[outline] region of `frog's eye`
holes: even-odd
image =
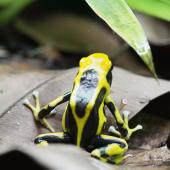
[[[85,57],[84,56],[80,61],[79,63],[80,67],[87,62],[86,61]]]

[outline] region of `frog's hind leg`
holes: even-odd
[[[49,144],[50,143],[71,143],[71,139],[69,135],[63,132],[57,132],[53,133],[48,133],[39,135],[35,138],[34,143],[38,145],[39,146],[45,146]]]
[[[106,135],[98,135],[100,136],[96,136],[93,141],[92,144],[96,149],[95,149],[91,152],[91,156],[101,160],[105,162],[107,162],[117,164],[121,163],[124,158],[125,158],[124,153],[127,151],[128,147],[128,146],[125,140],[120,138]]]
[[[42,124],[48,129],[52,132],[54,132],[54,129],[52,127],[45,118],[44,118],[40,120],[39,121],[38,115],[41,109],[40,108],[40,104],[39,99],[40,101],[39,97],[39,93],[38,91],[34,91],[33,94],[32,94],[35,100],[35,107],[30,103],[28,99],[27,98],[24,102],[24,105],[29,109],[30,109],[34,116],[35,120],[42,122],[40,123]]]

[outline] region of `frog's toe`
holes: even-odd
[[[97,149],[96,149],[91,152],[91,156],[95,158],[104,162],[108,162],[108,161],[107,157],[102,156],[100,151]]]
[[[56,114],[57,112],[55,107],[50,113],[52,116],[52,114]]]
[[[37,143],[36,146],[41,147],[43,147],[48,146],[48,142],[47,141],[44,141]]]
[[[100,151],[96,149],[91,152],[91,156],[99,159],[101,156]]]
[[[23,102],[24,105],[30,105],[30,103],[28,99],[25,99]]]
[[[33,91],[32,95],[35,97],[38,97],[39,96],[39,92],[37,91]]]
[[[139,125],[136,126],[133,130],[133,131],[142,130],[143,128],[143,126],[139,124]]]
[[[119,131],[115,129],[115,127],[114,126],[110,126],[108,130],[108,132],[112,134],[120,137],[121,135]]]
[[[40,111],[40,105],[39,92],[37,91],[33,91],[33,93],[32,94],[35,100],[35,106],[37,113]]]
[[[126,110],[123,111],[124,118],[128,118],[130,113],[130,111]]]
[[[35,119],[38,120],[40,120],[38,118],[38,114],[40,109],[39,105],[36,98],[36,107],[33,106],[28,99],[25,99],[23,102],[24,105],[29,109],[30,109],[33,114]]]
[[[129,122],[128,118],[130,113],[128,110],[124,110],[123,113],[125,125],[127,127],[129,127],[128,122]]]
[[[28,99],[25,99],[23,102],[24,105],[32,111],[34,112],[35,109],[32,105]]]

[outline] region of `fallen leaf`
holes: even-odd
[[[46,81],[59,75],[59,73],[53,72],[47,73],[49,72],[34,72],[33,74],[28,72],[16,72],[15,70],[11,70],[7,69],[8,73],[4,73],[0,75],[1,82],[0,86],[0,90],[4,92],[0,94],[0,100],[1,106],[0,117],[6,110],[6,109],[10,107],[28,93],[35,88],[36,88],[41,84],[45,83]]]
[[[81,150],[74,146],[68,145],[63,145],[59,144],[59,145],[51,146],[44,148],[33,147],[24,145],[22,146],[14,146],[10,148],[5,148],[8,150],[4,153],[6,154],[1,154],[0,159],[1,163],[8,169],[11,164],[6,164],[8,161],[13,164],[13,168],[22,169],[25,167],[32,169],[38,169],[45,170],[43,169],[62,170],[93,170],[95,169],[100,170],[100,167],[101,168],[105,170],[111,170],[110,166],[99,161],[98,161],[96,165],[95,162],[91,161],[89,155],[88,157],[88,153]]]
[[[126,160],[125,160],[124,164],[127,165],[134,165],[134,164],[138,166],[145,166],[145,168],[151,166],[157,167],[162,166],[162,169],[169,169],[170,161],[170,154],[169,150],[165,147],[160,147],[162,148],[157,148],[150,150],[134,150],[136,151],[130,150],[128,153],[133,155]]]
[[[46,159],[45,165],[50,169],[54,169],[49,162],[48,164],[48,159],[54,163],[55,155],[54,151],[49,151],[54,153],[49,153],[49,159],[44,152],[49,152],[47,147],[47,151],[34,151],[33,145],[33,141],[36,135],[42,133],[49,132],[45,129],[38,125],[40,124],[35,122],[32,113],[28,109],[23,106],[23,97],[20,96],[17,100],[19,100],[18,102],[14,101],[12,105],[6,107],[6,112],[2,113],[1,111],[0,124],[0,153],[6,153],[9,149],[12,150],[14,144],[23,152],[22,146],[24,147],[28,147],[29,153],[33,153],[28,157],[35,159],[38,163],[39,157],[38,155],[42,155],[42,160]],[[115,67],[113,71],[113,84],[111,90],[111,95],[115,100],[117,105],[119,105],[121,99],[125,97],[128,101],[128,105],[125,108],[131,112],[130,118],[132,117],[148,104],[152,100],[157,97],[169,91],[170,83],[169,81],[160,80],[160,85],[153,79],[136,75],[116,67]],[[40,97],[42,105],[46,103],[60,95],[66,92],[72,88],[72,83],[78,69],[76,68],[65,71],[59,76],[58,75],[54,77],[44,83],[41,82],[36,88],[40,93]],[[64,110],[64,105],[60,105],[62,106],[57,107],[57,119],[51,118],[50,120],[52,124],[56,131],[61,131],[61,116]],[[33,102],[31,93],[30,91],[35,90],[35,86],[29,89],[30,93],[27,97],[25,92],[24,94],[24,98],[29,98],[31,102]],[[54,72],[49,72],[42,74],[51,74],[54,76]],[[4,101],[8,102],[7,95],[5,99],[4,97]],[[36,75],[37,73],[33,72],[28,74]],[[7,84],[11,83],[10,78],[9,81],[6,81]],[[60,150],[58,145],[55,150]],[[13,86],[18,83],[14,81]],[[65,154],[68,149],[66,148],[64,152]],[[68,159],[72,159],[72,155],[68,158]],[[17,89],[18,95],[19,93],[19,89]],[[11,99],[14,96],[10,96]],[[94,162],[93,164],[98,164]],[[63,151],[59,152],[59,154]],[[22,74],[25,75],[25,73]],[[37,152],[37,154],[34,153]]]
[[[148,163],[151,165],[147,167],[147,170],[169,170],[169,165],[159,166],[152,166],[153,160],[152,153],[159,155],[160,148],[151,152],[147,152],[145,153],[140,151],[136,152],[134,156],[130,158],[126,161],[124,165],[117,166],[109,164],[104,163],[96,159],[89,157],[88,153],[83,151],[76,147],[69,145],[63,145],[59,144],[54,146],[50,145],[49,147],[44,148],[40,148],[26,145],[20,146],[15,146],[7,147],[5,152],[0,154],[0,158],[1,166],[7,168],[5,169],[10,169],[12,164],[14,168],[18,169],[22,169],[26,167],[31,169],[44,170],[100,170],[136,170],[145,170]],[[161,153],[167,154],[167,150],[162,149],[160,150],[165,150]],[[158,164],[160,162],[159,157],[156,156]],[[135,163],[136,165],[135,158],[138,164],[138,165],[134,166]],[[149,161],[145,161],[147,156]]]
[[[170,96],[170,92],[169,92],[153,100],[143,109],[136,115],[132,119],[129,123],[133,126],[138,122],[143,125],[143,129],[141,133],[137,133],[131,138],[129,146],[133,148],[139,148],[145,149],[158,148],[162,146],[166,145],[166,141],[170,131],[170,107],[169,102]]]

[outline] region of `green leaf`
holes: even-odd
[[[7,6],[14,0],[0,0],[0,6],[3,7]]]
[[[129,44],[137,53],[148,67],[155,77],[157,77],[156,74],[154,67],[152,56],[149,44],[147,40],[143,30],[141,26],[133,13],[124,0],[86,0],[86,1],[89,5],[95,12],[98,16],[102,18],[111,28]]]
[[[147,14],[160,18],[165,20],[170,21],[170,0],[126,0],[130,7],[135,10],[146,13]]]
[[[8,0],[7,1],[3,0],[0,0],[0,5],[4,7],[4,9],[3,7],[0,11],[0,24],[3,25],[4,25],[10,22],[11,20],[12,19],[17,16],[18,13],[22,11],[20,10],[22,10],[28,5],[32,2],[34,1],[32,0],[10,0],[12,1]]]

